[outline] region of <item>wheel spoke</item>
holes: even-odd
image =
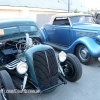
[[[69,61],[66,61],[67,65],[68,66],[64,65],[63,69],[65,74],[66,75],[70,77],[73,76],[74,72],[73,64]]]

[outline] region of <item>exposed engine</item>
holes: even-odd
[[[26,34],[26,38],[24,38],[16,39],[3,42],[1,47],[0,48],[0,66],[3,65],[7,64],[16,59],[21,55],[22,52],[23,54],[23,50],[24,51],[31,47],[32,46],[34,46],[40,44],[40,43],[37,39],[33,38],[29,38],[29,34],[27,32]],[[23,57],[22,58],[23,60]]]

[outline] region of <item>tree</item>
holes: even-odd
[[[74,11],[74,13],[79,13],[80,11],[76,8]]]

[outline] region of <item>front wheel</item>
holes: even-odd
[[[86,65],[88,65],[94,62],[95,60],[95,58],[91,56],[86,46],[82,45],[79,45],[76,49],[76,55],[79,59],[81,62],[82,63]]]
[[[17,100],[17,97],[15,93],[7,93],[3,91],[10,90],[11,90],[11,91],[15,89],[11,78],[7,71],[6,70],[2,70],[1,72],[0,70],[0,88],[1,92],[0,97],[2,97],[2,99],[0,99],[1,100]]]
[[[65,76],[65,78],[69,81],[74,82],[80,79],[82,75],[82,67],[80,62],[76,56],[72,54],[67,54],[67,58],[65,62],[60,65],[62,66]]]

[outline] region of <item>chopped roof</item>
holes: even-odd
[[[35,22],[33,20],[29,19],[26,19],[17,18],[13,19],[1,19],[0,22],[0,28],[9,27],[13,27],[19,25],[35,25]]]

